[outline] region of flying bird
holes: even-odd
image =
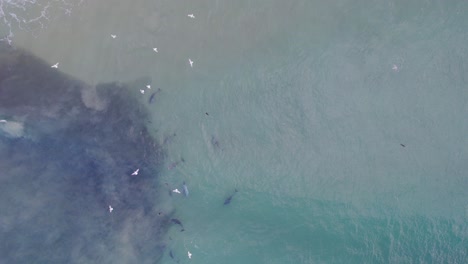
[[[111,37],[114,39],[118,36],[111,34]]]
[[[157,53],[158,53],[158,49],[157,48],[153,48],[153,50]]]
[[[188,251],[188,256],[190,260],[192,255],[190,252],[190,251]]]
[[[139,169],[136,170],[130,175],[134,176],[138,175],[139,171]]]
[[[57,61],[57,63],[51,66],[51,68],[58,68],[59,63]]]
[[[151,85],[147,84],[149,85],[146,85],[146,88],[151,89]]]
[[[193,63],[194,63],[189,57],[188,61],[189,60],[190,67],[193,67]]]
[[[113,209],[110,204],[109,206],[109,212],[112,213]]]
[[[194,19],[195,18],[194,14],[188,14],[188,18],[189,17]]]

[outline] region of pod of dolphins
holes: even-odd
[[[179,219],[175,218],[171,218],[170,221],[174,224],[180,226],[181,228],[180,232],[186,231],[182,223]],[[238,191],[239,190],[235,189],[234,192],[225,199],[223,205],[227,205],[230,204],[234,196]],[[182,186],[182,191],[185,197],[188,197],[189,195],[189,190],[184,180]],[[172,250],[169,251],[169,256],[173,259],[175,260],[174,254]]]

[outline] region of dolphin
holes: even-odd
[[[186,197],[188,197],[189,193],[187,186],[185,183],[185,180],[183,183],[183,192]]]
[[[173,135],[165,136],[163,140],[163,145],[167,145],[167,144],[171,143],[176,136],[176,133],[171,134]]]
[[[159,87],[158,89],[155,93],[154,91],[149,98],[148,102],[150,103],[148,104],[152,104],[154,101],[156,94],[158,94],[161,90]]]
[[[231,201],[233,197],[238,191],[239,190],[235,189],[234,193],[227,198],[225,199],[224,204],[225,205],[230,204]]]
[[[179,161],[175,161],[177,162],[172,162],[168,167],[169,170],[174,169],[179,163]]]
[[[182,157],[180,161],[172,162],[168,167],[169,170],[176,168],[181,162],[183,162],[181,163],[185,162],[184,157],[183,159]]]
[[[212,145],[217,148],[220,148],[220,146],[219,142],[215,136],[212,136],[211,141]]]
[[[181,222],[181,221],[175,218],[172,218],[171,221],[176,224],[180,226],[181,226],[182,230],[181,228],[181,232],[183,232],[185,230],[182,223]]]

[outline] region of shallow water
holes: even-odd
[[[239,2],[207,1],[51,1],[44,18],[37,19],[47,2],[0,1],[5,14],[0,29],[15,48],[29,52],[46,61],[32,69],[38,72],[59,61],[59,77],[78,86],[34,102],[44,102],[33,106],[44,110],[35,116],[30,108],[5,106],[6,98],[0,107],[0,118],[24,123],[24,136],[18,140],[4,133],[1,141],[3,174],[1,187],[2,233],[16,243],[2,242],[0,249],[9,261],[26,262],[31,255],[44,262],[165,263],[218,263],[316,263],[435,262],[462,263],[467,259],[468,219],[467,188],[468,132],[467,48],[468,4],[463,1],[299,1]],[[49,201],[73,199],[83,192],[87,194],[72,203],[60,203],[51,214],[55,228],[52,236],[42,248],[33,241],[44,240],[52,227],[40,221],[35,227],[30,220],[43,218]],[[144,163],[141,184],[134,186],[128,177],[143,158],[142,148],[156,156]],[[6,22],[14,20],[9,13],[23,14],[13,4],[24,3],[28,26]],[[181,220],[186,231],[166,224],[170,216]],[[89,146],[96,151],[90,158],[104,162],[87,167]],[[50,245],[60,245],[63,255],[51,258]],[[169,191],[178,188],[181,192],[184,180],[190,192],[188,197]],[[54,181],[68,169],[72,181]],[[222,203],[237,188],[238,192],[227,206]],[[136,139],[139,130],[149,133],[142,142]],[[51,144],[60,150],[59,155],[43,148]],[[97,129],[89,132],[87,122],[96,122]],[[149,96],[159,88],[153,103],[148,105]],[[110,199],[116,204],[111,214],[107,208]],[[80,105],[77,109],[65,111],[67,104]],[[69,239],[84,229],[90,234]],[[25,236],[37,229],[43,230],[34,237]],[[77,216],[76,207],[89,206]],[[32,216],[24,216],[23,210],[37,212]],[[23,86],[34,92],[34,82]],[[92,178],[95,170],[101,171],[99,179]],[[153,154],[148,142],[158,147]],[[10,83],[1,82],[2,87],[14,87]],[[83,241],[96,241],[84,248]],[[84,112],[94,121],[85,121]],[[35,179],[28,171],[38,171]],[[194,61],[193,69],[189,65],[188,58]],[[2,59],[0,65],[12,65]],[[103,224],[106,232],[98,233]],[[112,115],[101,114],[112,109]],[[102,143],[93,146],[92,139]]]

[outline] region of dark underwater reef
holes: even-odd
[[[163,166],[164,152],[159,143],[154,140],[145,125],[149,119],[145,109],[126,85],[114,83],[102,84],[92,87],[81,81],[72,78],[51,67],[43,61],[24,51],[0,43],[0,119],[7,120],[0,124],[0,263],[156,263],[163,253],[164,247],[163,241],[171,215],[159,216],[157,203],[160,198],[156,185],[159,169]],[[140,169],[138,176],[129,176],[136,168]],[[115,209],[111,214],[108,208],[110,204]]]

